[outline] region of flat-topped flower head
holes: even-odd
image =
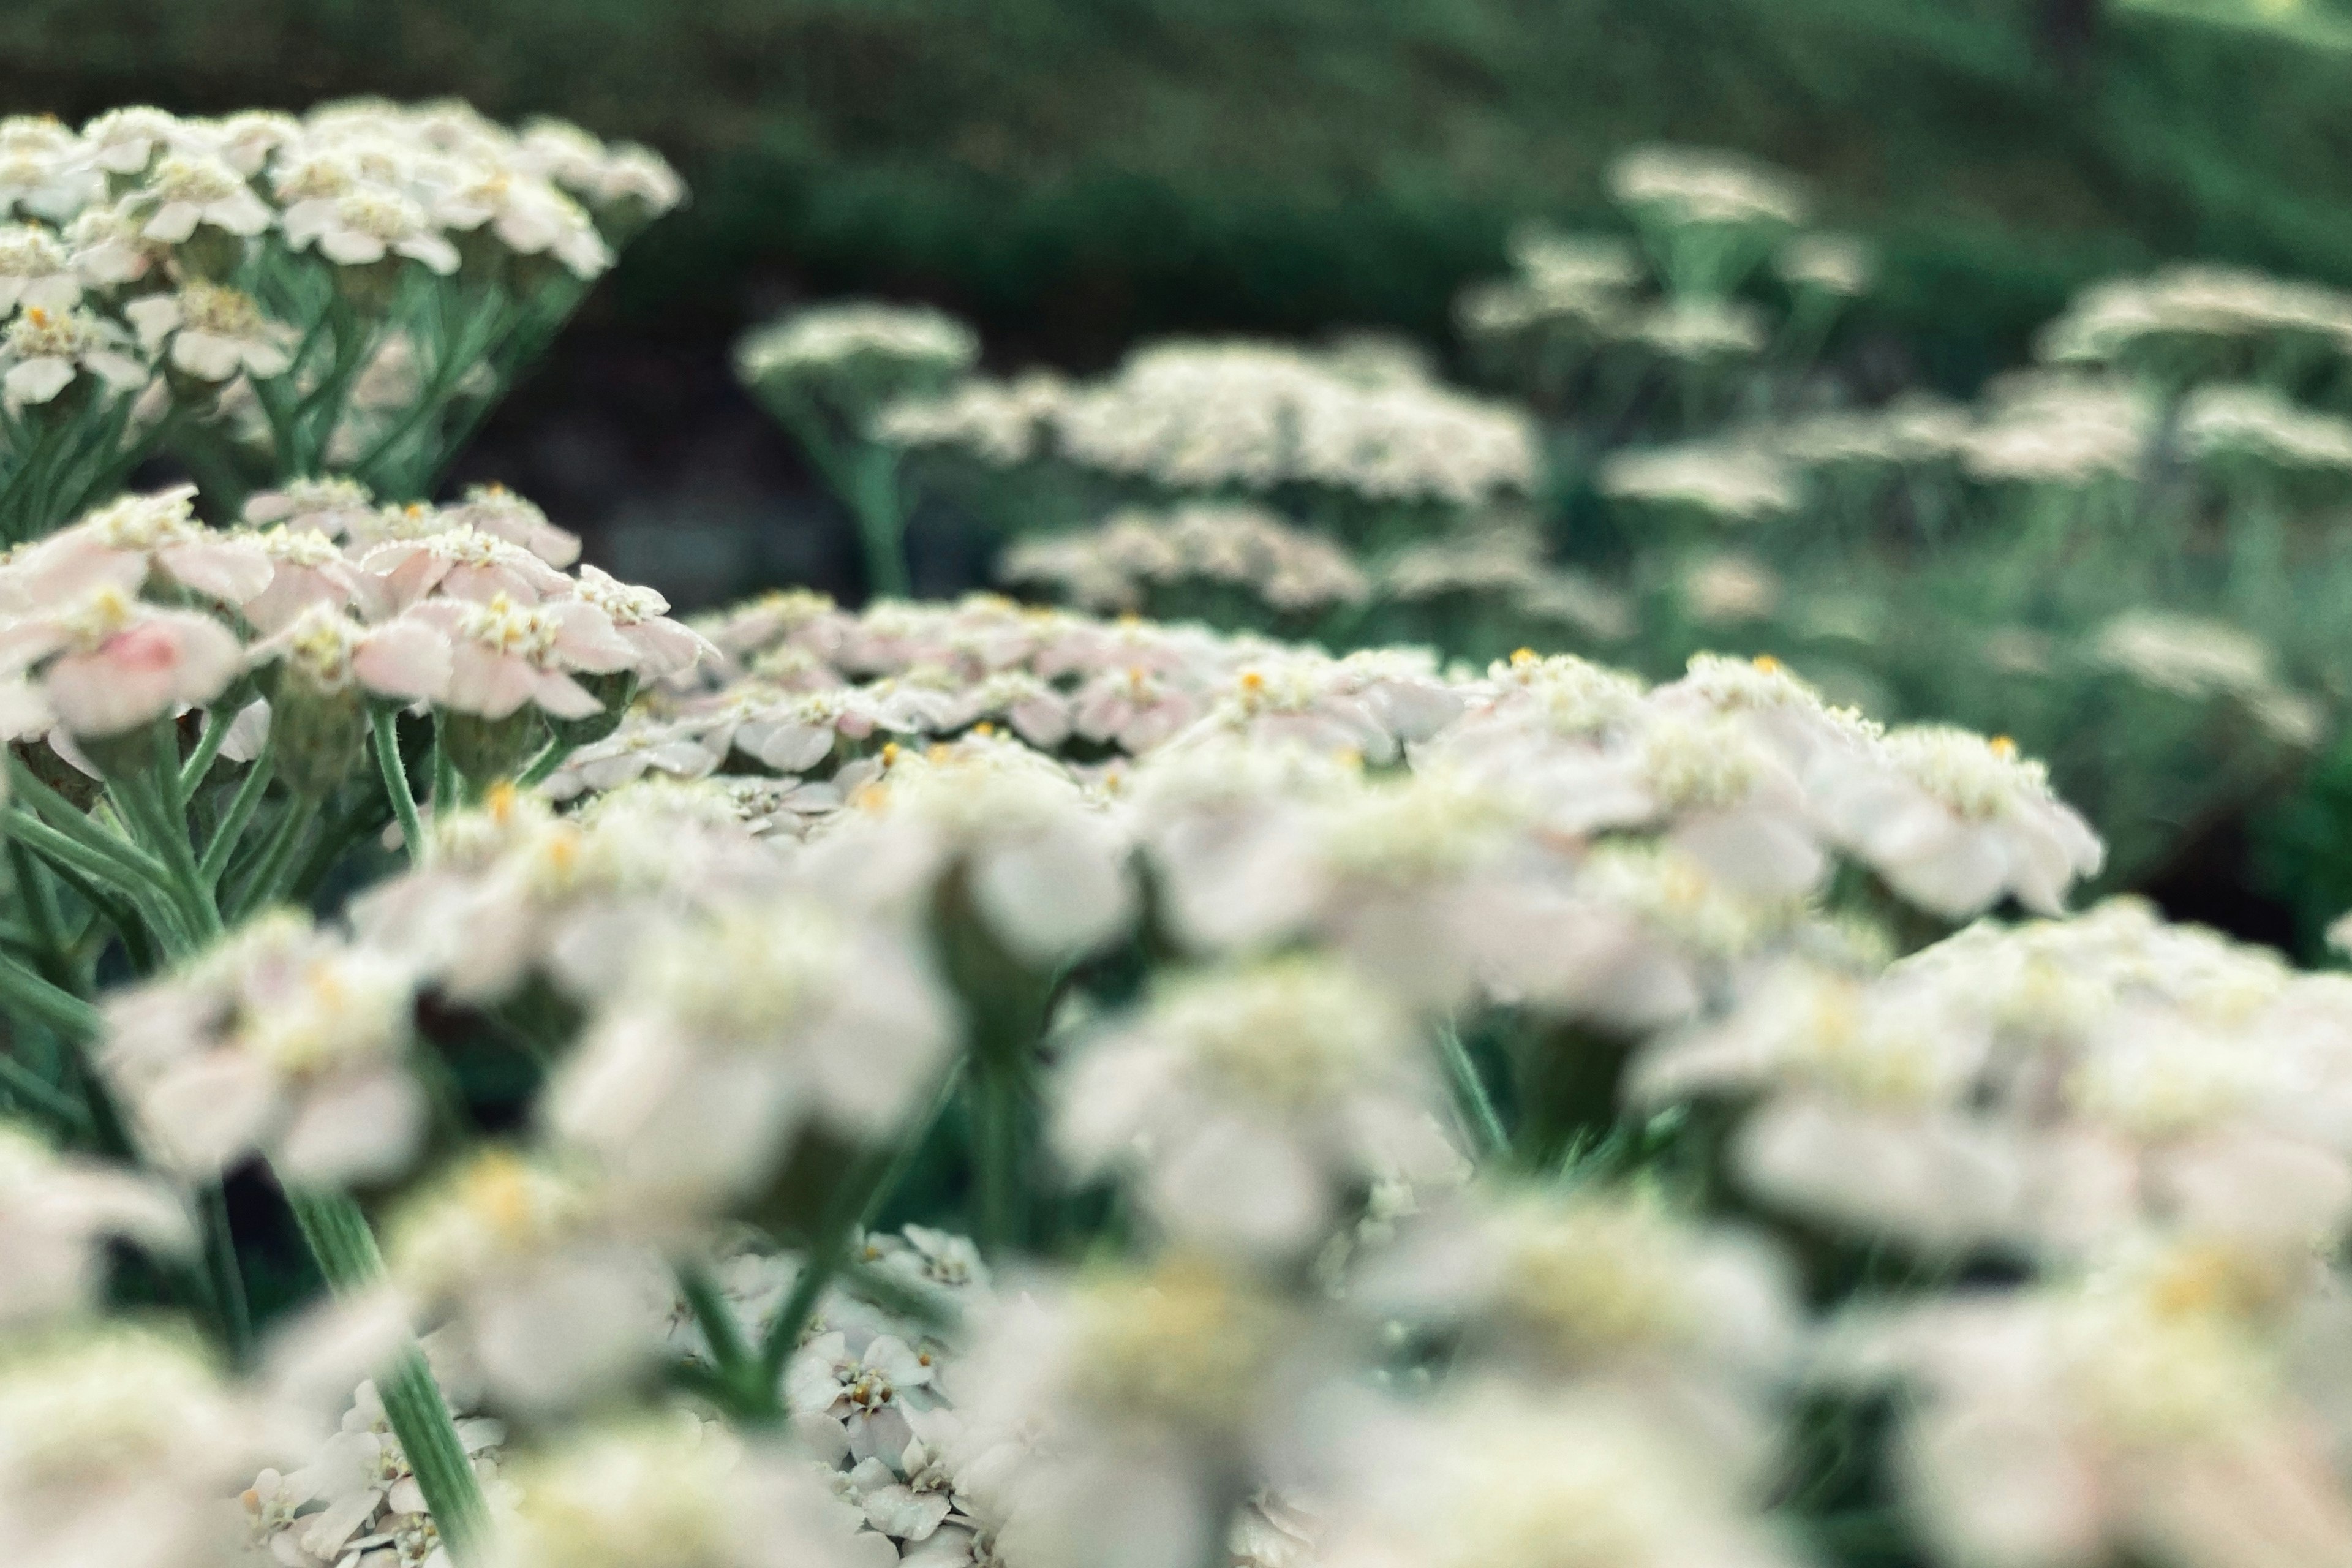
[[[20,406],[48,404],[83,375],[92,377],[113,394],[135,390],[148,380],[148,368],[130,352],[131,340],[120,327],[78,307],[55,311],[37,304],[26,304],[9,320],[0,341],[0,363],[7,365],[0,384],[9,401]]]
[[[218,156],[192,148],[165,153],[149,171],[140,189],[149,212],[142,229],[144,237],[180,246],[192,238],[202,226],[241,237],[256,236],[269,225],[273,214],[237,169]]]
[[[174,1169],[197,1176],[213,1175],[252,1152],[264,1151],[290,1180],[328,1183],[376,1179],[394,1173],[412,1157],[423,1131],[425,1099],[407,1065],[415,986],[408,967],[380,953],[345,945],[291,910],[257,917],[178,973],[117,994],[109,1005],[102,1067],[128,1101],[147,1146]]]
[[[249,1541],[233,1498],[272,1437],[266,1412],[218,1376],[193,1342],[163,1331],[119,1326],[74,1337],[14,1342],[0,1363],[0,1554],[22,1563],[105,1563],[121,1568],[225,1568],[249,1561]]]
[[[68,249],[48,228],[28,223],[0,226],[0,312],[12,311],[26,304],[55,312],[68,311],[80,303],[83,285]]]
[[[150,295],[131,302],[124,312],[139,333],[146,353],[202,381],[220,383],[244,374],[263,380],[284,374],[291,366],[292,329],[268,319],[251,295],[194,277],[173,294]]]
[[[526,549],[555,568],[568,567],[579,559],[580,542],[578,537],[552,524],[538,506],[499,483],[470,486],[458,504],[442,509],[441,515],[448,527],[467,527]]]
[[[861,1533],[862,1515],[828,1489],[817,1469],[795,1450],[755,1448],[720,1426],[672,1421],[634,1428],[584,1431],[548,1452],[517,1460],[510,1470],[514,1507],[489,1559],[492,1568],[637,1568],[653,1563],[695,1568],[780,1568],[786,1563],[814,1568],[872,1568],[890,1558],[890,1543],[879,1534]]]
[[[1141,1016],[1086,1051],[1064,1078],[1057,1142],[1082,1173],[1113,1167],[1136,1171],[1153,1217],[1187,1241],[1293,1252],[1324,1239],[1347,1199],[1381,1176],[1427,1177],[1451,1170],[1457,1159],[1432,1113],[1440,1102],[1424,1043],[1402,1007],[1340,960],[1291,958],[1189,974],[1160,986]]]
[[[1614,499],[1664,508],[1678,508],[1717,522],[1744,525],[1793,511],[1799,501],[1793,477],[1774,455],[1760,450],[1717,445],[1696,445],[1612,456],[1603,466],[1601,481],[1601,492]]]

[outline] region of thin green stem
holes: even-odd
[[[202,881],[184,821],[175,804],[163,798],[170,785],[152,773],[123,775],[109,781],[109,792],[128,823],[164,867],[162,889],[177,903],[189,932],[200,942],[219,932],[220,917],[208,886]]]
[[[418,1482],[428,1509],[453,1558],[461,1565],[476,1560],[488,1520],[478,1484],[447,1406],[420,1350],[412,1342],[399,1350],[376,1381],[386,1415]],[[306,1241],[331,1289],[340,1296],[368,1290],[383,1279],[382,1255],[363,1214],[347,1195],[326,1191],[289,1187],[285,1194]]]
[[[84,837],[68,836],[18,809],[5,813],[5,830],[11,838],[44,858],[63,876],[70,872],[90,889],[84,894],[101,909],[96,891],[101,888],[125,896],[169,947],[184,948],[190,944],[189,933],[172,900],[163,895],[169,879],[158,864],[151,875],[140,862],[152,860],[131,846],[123,846],[126,855],[101,840],[94,846],[89,840],[96,830]],[[128,925],[117,919],[117,927],[128,935]]]
[[[230,858],[264,795],[274,772],[274,747],[268,746],[256,758],[226,807],[197,868],[206,887],[216,889]]]
[[[737,1319],[708,1269],[700,1262],[689,1261],[678,1264],[675,1272],[681,1291],[704,1332],[720,1384],[737,1394],[738,1399],[728,1402],[730,1413],[742,1397],[752,1393],[747,1381],[758,1363]]]
[[[233,715],[208,710],[205,726],[196,744],[179,770],[176,784],[176,801],[184,806],[195,788],[201,784],[216,758],[230,729]]]
[[[824,1289],[847,1263],[847,1247],[856,1234],[874,1221],[906,1178],[954,1096],[964,1068],[958,1062],[917,1117],[905,1127],[887,1158],[865,1157],[856,1162],[831,1195],[792,1291],[770,1328],[757,1360],[757,1376],[746,1393],[753,1402],[746,1413],[773,1417],[781,1414],[776,1400],[782,1373]]]
[[[1511,1141],[1482,1075],[1454,1024],[1449,1021],[1438,1029],[1439,1048],[1465,1118],[1480,1146],[1480,1156],[1492,1156],[1508,1150]]]
[[[240,1363],[249,1356],[252,1345],[252,1322],[241,1267],[236,1251],[222,1183],[215,1181],[205,1189],[202,1222],[205,1261],[221,1319],[221,1330],[231,1356]]]
[[[289,801],[257,863],[235,895],[231,906],[234,918],[240,920],[283,899],[289,878],[297,865],[296,855],[304,835],[318,814],[316,802],[299,797]]]
[[[97,1008],[89,1002],[60,988],[11,959],[0,955],[0,1008],[32,1020],[78,1045],[96,1037],[100,1021]]]
[[[65,1129],[78,1132],[87,1130],[89,1122],[86,1112],[73,1099],[9,1055],[0,1051],[0,1092],[15,1097],[17,1101],[58,1122]]]
[[[399,751],[395,711],[380,708],[372,716],[372,729],[375,755],[386,790],[401,828],[404,851],[411,865],[421,864],[426,847],[418,810]]]

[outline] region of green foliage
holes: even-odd
[[[19,0],[0,17],[0,90],[12,104],[76,116],[126,100],[201,110],[355,92],[463,96],[497,117],[559,111],[603,133],[648,140],[686,168],[698,206],[632,259],[622,286],[633,311],[736,316],[745,273],[783,260],[815,285],[940,295],[999,331],[1053,310],[1055,350],[1098,356],[1138,334],[1208,322],[1288,330],[1353,320],[1436,329],[1460,280],[1493,267],[1511,223],[1535,214],[1573,222],[1598,207],[1600,166],[1615,148],[1650,138],[1733,146],[1815,176],[1839,217],[1867,217],[1889,257],[1880,315],[1947,377],[1973,374],[2092,273],[2189,251],[2337,281],[2352,276],[2352,204],[2339,115],[2344,46],[2326,26],[2251,26],[2213,10],[2133,5],[2113,10],[2079,62],[2045,42],[2023,0],[1465,0],[1413,5],[1343,0],[415,0],[385,8],[334,0]]]

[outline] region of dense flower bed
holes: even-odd
[[[975,598],[847,609],[794,591],[694,622],[597,569],[537,507],[492,487],[440,506],[283,460],[246,485],[125,494],[40,527],[0,563],[7,909],[0,923],[0,1559],[49,1568],[925,1564],[1752,1565],[1821,1563],[2307,1564],[2352,1559],[2338,1254],[2352,1220],[2352,987],[2122,900],[2068,912],[2103,846],[2008,737],[1871,721],[1769,659],[1699,655],[1664,683],[1530,647],[1483,663]],[[1087,394],[1105,468],[1129,474],[1214,451],[1121,401],[1241,363],[1270,504],[1316,496],[1359,538],[1529,480],[1526,427],[1359,347],[1341,370],[1266,353],[1161,354]],[[1367,585],[1268,512],[1207,507],[1120,525],[1114,605],[1188,579],[1347,604]],[[842,364],[897,342],[951,377],[969,343],[866,318],[768,342],[747,365]],[[255,1321],[256,1223],[232,1224],[225,1187],[257,1192],[309,1255],[299,1301]],[[870,365],[781,409],[817,426],[893,377]],[[245,357],[229,384],[255,391],[301,363]],[[1662,201],[1673,167],[1634,168],[1628,201]],[[1418,557],[1423,580],[1475,580],[1444,550]],[[1720,244],[1671,263],[1702,282],[1727,264]],[[385,276],[429,290],[430,244]],[[92,126],[51,167],[112,144]]]

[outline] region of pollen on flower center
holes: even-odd
[[[505,594],[499,594],[487,603],[465,605],[457,618],[457,630],[460,636],[505,654],[542,665],[551,657],[560,629],[551,617],[530,605],[516,603]]]

